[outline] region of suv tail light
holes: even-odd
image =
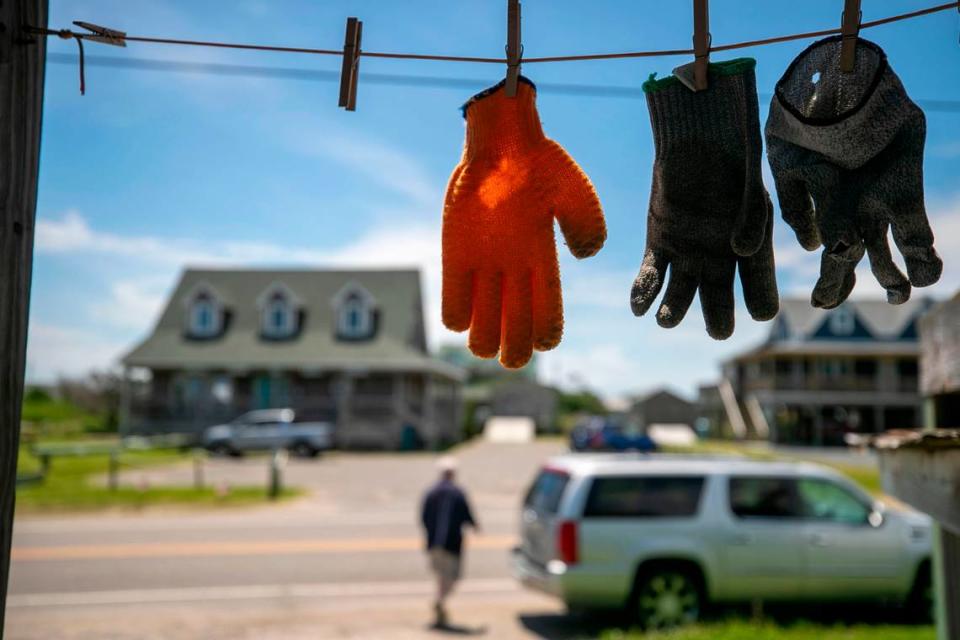
[[[573,521],[562,521],[559,526],[557,536],[557,541],[558,559],[569,565],[575,565],[578,561],[578,534],[577,523]]]

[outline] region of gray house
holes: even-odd
[[[710,432],[749,436],[769,437],[773,441],[818,444],[843,444],[845,433],[873,433],[892,428],[912,428],[921,426],[921,397],[919,393],[919,360],[918,319],[933,303],[921,297],[896,306],[881,300],[851,300],[832,310],[812,308],[807,300],[784,300],[766,342],[723,363],[723,374],[715,393],[702,393],[701,404],[702,417],[708,415],[709,398],[722,402],[726,424],[711,425]]]
[[[151,335],[122,358],[127,381],[122,424],[128,433],[182,432],[199,434],[204,427],[258,408],[292,407],[305,417],[335,420],[339,445],[347,447],[395,448],[415,434],[428,446],[457,440],[461,370],[431,357],[427,350],[418,270],[188,270],[183,274]]]
[[[677,395],[666,389],[659,389],[636,399],[632,404],[629,411],[631,421],[645,429],[654,424],[683,424],[693,427],[695,419],[695,404]]]

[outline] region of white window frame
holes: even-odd
[[[830,313],[829,320],[830,331],[835,335],[844,336],[848,336],[853,334],[856,328],[855,315],[851,309],[841,306]]]
[[[209,338],[219,335],[223,326],[223,307],[219,297],[214,289],[205,283],[195,286],[185,299],[187,332],[190,336],[200,338]],[[205,326],[200,324],[200,311],[203,307],[207,307],[210,315],[210,324]]]
[[[373,311],[362,296],[353,294],[346,297],[338,309],[338,335],[346,338],[359,339],[369,336],[372,331],[372,319]],[[358,323],[354,325],[351,318],[356,312]]]
[[[299,312],[301,305],[300,299],[296,296],[290,288],[281,282],[274,282],[258,297],[257,302],[260,309],[260,325],[261,333],[264,337],[276,339],[288,338],[295,334],[298,328]],[[277,327],[273,322],[273,314],[278,304],[284,305],[285,321],[283,327]]]
[[[374,322],[376,307],[376,301],[367,289],[356,283],[347,283],[334,297],[332,302],[335,310],[336,335],[339,339],[350,340],[360,340],[372,337],[375,330]],[[358,315],[359,322],[355,325],[351,322],[351,316],[355,311]]]
[[[282,298],[274,298],[268,301],[262,308],[262,331],[265,336],[276,338],[281,338],[288,337],[294,333],[296,324],[295,321],[295,312],[289,300],[284,297]],[[274,323],[274,314],[282,309],[284,323],[279,326]]]

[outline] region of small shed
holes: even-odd
[[[492,390],[490,401],[490,415],[495,416],[529,417],[534,421],[538,432],[549,432],[555,428],[558,402],[558,392],[554,389],[529,380],[518,378],[499,383]]]

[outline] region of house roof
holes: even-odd
[[[870,330],[873,336],[879,339],[896,339],[915,317],[930,306],[931,302],[929,298],[914,298],[902,304],[893,305],[879,299],[849,300],[843,304],[841,308],[852,309],[856,315]],[[820,327],[832,311],[814,307],[805,299],[787,299],[781,301],[778,318],[783,317],[787,323],[792,337],[809,337]]]
[[[423,320],[419,270],[351,270],[187,269],[183,274],[150,336],[123,357],[124,365],[162,369],[210,369],[239,370],[292,368],[310,372],[330,370],[426,371],[457,379],[462,377],[461,369],[430,357],[427,352]],[[350,284],[363,288],[376,302],[378,327],[373,339],[362,341],[341,341],[336,339],[334,297]],[[303,326],[295,338],[282,342],[261,339],[261,315],[256,300],[262,293],[280,282],[297,297],[303,316]],[[195,340],[186,336],[184,302],[200,284],[207,284],[230,313],[228,324],[222,336],[211,340]]]
[[[660,387],[647,392],[634,398],[632,404],[635,407],[643,405],[649,402],[663,398],[667,398],[671,400],[689,405],[693,404],[690,400],[680,395],[665,387]]]
[[[877,355],[898,356],[913,356],[919,354],[919,345],[915,337],[903,337],[910,324],[926,311],[934,302],[928,298],[915,298],[899,305],[892,305],[881,299],[848,300],[836,309],[827,310],[811,306],[807,299],[782,299],[779,313],[772,324],[770,336],[764,343],[735,356],[732,360],[772,354],[797,355],[838,355],[861,356]],[[870,335],[848,338],[837,336],[821,337],[817,334],[832,313],[836,313],[839,309],[850,310]],[[785,328],[781,335],[777,332]]]

